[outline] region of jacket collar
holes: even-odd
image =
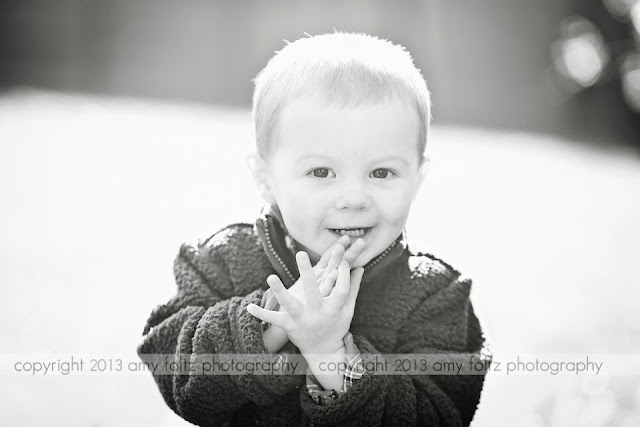
[[[280,212],[277,206],[265,205],[257,219],[254,228],[259,236],[265,252],[272,265],[287,288],[294,284],[300,275],[295,259],[295,255],[298,250],[295,240],[290,236],[285,226]],[[366,282],[377,275],[407,248],[407,242],[405,229],[390,246],[364,266],[365,271],[362,282]]]

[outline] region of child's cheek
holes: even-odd
[[[411,203],[411,193],[406,191],[396,193],[380,206],[382,215],[391,223],[395,225],[401,225],[406,221]]]

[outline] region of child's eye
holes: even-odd
[[[328,168],[323,167],[321,168],[316,168],[309,172],[315,177],[318,178],[326,178],[333,174]]]
[[[381,168],[374,170],[371,174],[372,178],[385,179],[393,175],[393,173],[390,169]]]

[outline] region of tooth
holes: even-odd
[[[356,229],[334,229],[336,232],[342,235],[347,235],[351,237],[359,237],[365,234],[365,229],[363,228],[360,228]]]
[[[362,229],[351,229],[349,230],[345,230],[345,233],[350,236],[353,237],[358,237],[364,234],[364,230]]]

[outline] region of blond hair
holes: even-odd
[[[278,115],[286,103],[301,97],[313,97],[323,101],[332,107],[354,107],[388,100],[394,96],[407,101],[415,108],[419,118],[418,141],[418,152],[420,163],[423,159],[429,132],[431,113],[430,95],[425,81],[419,69],[415,67],[410,53],[403,47],[386,40],[364,34],[336,32],[328,34],[305,37],[288,43],[271,58],[263,70],[256,76],[252,107],[252,113],[255,125],[257,151],[264,159],[268,159],[272,149],[271,140],[275,137]]]

